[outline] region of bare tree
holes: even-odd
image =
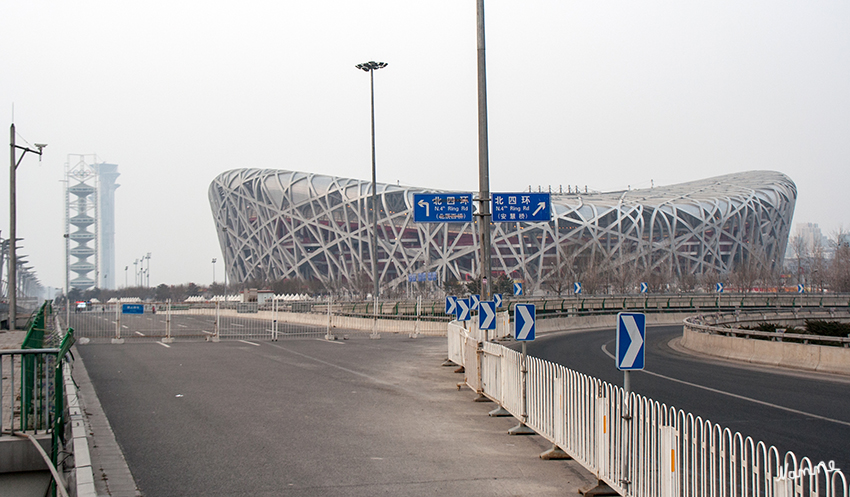
[[[803,274],[806,263],[809,256],[808,244],[805,238],[800,235],[796,235],[791,240],[790,245],[795,254],[797,270],[797,284],[803,284]]]
[[[829,265],[828,282],[832,291],[841,292],[850,292],[850,233],[841,227],[837,231],[833,233],[831,241],[834,249],[834,255]]]

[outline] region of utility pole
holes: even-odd
[[[486,62],[484,8],[484,0],[477,0],[477,72],[478,94],[478,130],[479,172],[479,220],[479,235],[481,242],[481,286],[480,291],[482,300],[490,300],[491,268],[491,226],[489,179],[488,126],[486,82]]]
[[[16,169],[27,152],[31,152],[41,156],[45,144],[35,144],[36,150],[16,145],[16,134],[14,122],[10,127],[10,234],[8,283],[7,287],[9,291],[9,320],[8,329],[12,330],[16,329],[17,284],[17,255],[16,251],[17,247],[16,228]],[[16,161],[16,149],[24,150],[20,157]]]

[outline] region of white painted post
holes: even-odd
[[[327,311],[327,325],[325,339],[328,340],[333,340],[336,338],[331,334],[332,320],[332,298],[329,294],[328,300]]]
[[[220,306],[221,302],[220,299],[216,301],[215,314],[215,332],[212,338],[212,342],[220,342]]]
[[[380,335],[377,331],[378,309],[378,299],[377,294],[374,299],[373,320],[372,332],[370,335],[370,339],[379,339]]]
[[[661,497],[678,497],[679,493],[678,476],[678,435],[674,427],[670,426],[662,426],[660,429],[661,440],[660,449],[661,453],[659,458],[661,466]]]
[[[120,304],[116,306],[116,320],[115,318],[116,326],[115,337],[110,341],[114,344],[123,344],[124,340],[120,336],[120,329],[121,325],[120,318]]]
[[[171,309],[171,301],[169,298],[166,303],[166,337],[162,339],[162,343],[172,343],[173,339],[171,335],[171,317],[170,313]]]

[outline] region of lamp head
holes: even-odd
[[[383,68],[387,66],[388,64],[384,62],[369,61],[369,62],[364,63],[356,65],[355,67],[364,71],[367,72]]]

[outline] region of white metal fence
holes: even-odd
[[[559,447],[623,496],[667,496],[720,497],[757,496],[779,497],[804,496],[849,496],[850,489],[843,473],[830,464],[813,462],[807,458],[798,459],[791,451],[782,456],[777,449],[678,409],[633,393],[626,395],[622,388],[544,360],[528,357],[526,383],[522,382],[521,354],[494,342],[481,342],[457,321],[448,326],[449,359],[465,368],[467,385],[495,401],[537,433]],[[523,413],[523,388],[527,402]]]
[[[160,340],[168,342],[174,340],[228,340],[239,339],[276,340],[292,338],[320,338],[336,334],[379,333],[408,333],[412,336],[423,335],[446,336],[446,322],[423,319],[418,315],[380,315],[373,317],[342,314],[340,306],[326,303],[289,303],[273,301],[264,304],[232,302],[191,302],[175,303],[165,302],[132,304],[128,309],[121,303],[109,303],[89,305],[84,309],[63,310],[60,314],[76,332],[77,337],[96,341],[119,340]],[[502,327],[507,329],[507,315],[501,317]]]

